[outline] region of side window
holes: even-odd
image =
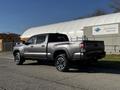
[[[69,41],[67,36],[66,35],[58,34],[53,34],[49,36],[49,38],[48,42],[62,42]]]
[[[36,38],[34,35],[33,37],[32,37],[29,39],[28,39],[27,43],[31,44],[35,44]]]
[[[37,37],[36,44],[39,44],[45,42],[46,36],[47,35],[38,35]]]

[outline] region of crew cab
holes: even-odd
[[[70,67],[70,62],[74,61],[78,61],[80,62],[84,61],[88,62],[92,60],[93,62],[104,57],[105,57],[104,42],[105,41],[98,41],[84,40],[73,42],[69,41],[68,36],[64,34],[56,33],[44,33],[46,34],[41,34],[35,35],[28,39],[27,42],[26,42],[22,44],[18,44],[14,47],[13,52],[15,62],[17,65],[21,65],[27,60],[36,60],[40,62],[40,60],[50,60],[55,61],[55,65],[57,70],[60,71],[67,71]]]

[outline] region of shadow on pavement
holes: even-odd
[[[116,74],[120,74],[120,61],[100,61],[97,63],[89,64],[85,65],[81,64],[75,64],[71,66],[71,69],[66,73],[107,73]],[[35,62],[22,64],[27,66],[32,65],[36,65],[34,66],[39,65],[41,65],[54,66],[54,62],[47,61],[47,62],[42,61],[39,63]]]
[[[45,65],[50,66],[54,66],[54,62],[50,61],[42,61],[42,60],[39,62],[36,61],[23,64],[24,65],[28,66],[31,65]]]
[[[97,63],[92,64],[88,65],[84,65],[80,66],[77,65],[73,67],[74,69],[69,70],[69,73],[107,73],[116,74],[120,74],[120,61],[100,61]]]

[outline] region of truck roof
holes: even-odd
[[[33,36],[40,35],[45,35],[56,34],[62,35],[66,35],[67,34],[57,33],[45,33],[41,34],[37,34]]]

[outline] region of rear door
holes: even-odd
[[[36,59],[46,59],[47,57],[46,58],[47,52],[46,54],[47,42],[47,35],[37,35],[36,38],[36,43],[37,44],[33,45],[33,50],[34,48],[33,52]]]

